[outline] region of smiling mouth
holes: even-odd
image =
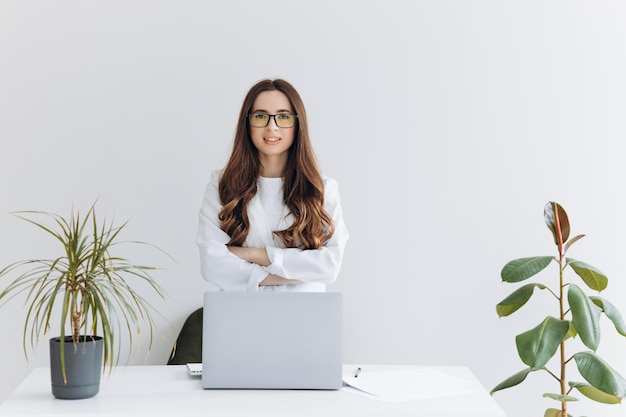
[[[275,143],[280,141],[281,139],[282,138],[272,137],[267,137],[269,138],[264,138],[264,141],[270,143]]]

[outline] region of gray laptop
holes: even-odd
[[[264,293],[207,291],[204,296],[202,386],[208,389],[339,389],[342,385],[342,296],[338,293],[275,292]]]

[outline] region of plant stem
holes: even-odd
[[[561,394],[563,395],[567,395],[566,378],[566,363],[567,363],[565,355],[565,340],[563,340],[560,345],[561,378],[560,376]],[[560,286],[560,319],[565,320],[564,294],[563,275],[563,257],[561,254],[561,258],[559,262]],[[562,416],[567,416],[567,401],[561,401],[562,405]]]
[[[75,311],[72,318],[73,322],[73,342],[76,343],[79,341],[80,335],[80,325],[81,313],[77,311]]]
[[[561,320],[565,320],[566,310],[565,312],[564,293],[564,276],[563,272],[564,266],[564,259],[565,261],[563,246],[563,239],[559,216],[558,207],[554,204],[555,223],[557,234],[559,258],[559,296],[560,318]],[[561,391],[561,395],[566,395],[567,390],[566,383],[566,370],[565,347],[565,340],[562,340],[560,346],[560,351],[561,375],[560,379]],[[567,415],[567,402],[563,400],[561,402],[562,409],[561,416],[566,417]]]

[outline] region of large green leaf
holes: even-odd
[[[519,356],[524,363],[532,368],[542,368],[555,354],[560,344],[564,339],[568,333],[570,324],[569,321],[559,320],[553,317],[547,317],[543,322],[533,329],[521,334],[516,337],[516,343]]]
[[[585,283],[588,287],[596,291],[603,291],[607,287],[608,283],[608,278],[600,271],[594,267],[583,262],[575,260],[576,259],[567,258],[566,262],[575,272]]]
[[[520,282],[533,276],[547,267],[554,258],[549,256],[543,256],[541,257],[530,257],[517,259],[509,262],[504,266],[501,272],[501,277],[504,282]]]
[[[536,287],[542,290],[548,288],[541,284],[534,283],[532,284],[528,284],[516,290],[495,306],[499,317],[507,316],[513,313],[523,306],[528,301],[532,295],[535,287]]]
[[[606,300],[600,297],[592,296],[588,298],[590,298],[597,306],[601,308],[606,315],[613,323],[615,327],[619,334],[626,336],[626,326],[622,318],[621,314],[615,306]]]
[[[490,395],[498,391],[512,387],[517,385],[524,381],[530,372],[536,371],[536,369],[527,368],[515,374],[499,384],[491,390]]]
[[[614,370],[603,360],[592,352],[581,352],[573,355],[580,373],[587,382],[597,389],[607,394],[623,398],[626,396],[626,381],[619,373]]]
[[[544,208],[544,221],[552,233],[554,238],[555,244],[559,246],[555,212],[558,213],[560,227],[562,239],[561,243],[565,243],[569,239],[570,227],[568,217],[564,209],[556,202],[548,202]]]
[[[577,389],[580,393],[593,400],[601,403],[610,404],[616,404],[621,403],[622,398],[614,395],[608,394],[588,384],[575,382],[569,382],[570,387]]]
[[[572,284],[569,288],[568,293],[568,300],[572,314],[572,324],[580,336],[583,343],[589,348],[596,352],[600,341],[601,332],[599,318],[600,320],[601,309],[588,297],[584,293],[578,286]]]

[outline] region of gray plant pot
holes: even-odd
[[[60,346],[60,337],[50,338],[50,363],[52,392],[55,397],[61,399],[82,399],[95,396],[99,390],[103,360],[103,337],[95,336],[82,336],[80,342],[74,345],[71,336],[66,336],[65,340],[64,353],[67,384],[64,380],[62,372]]]

